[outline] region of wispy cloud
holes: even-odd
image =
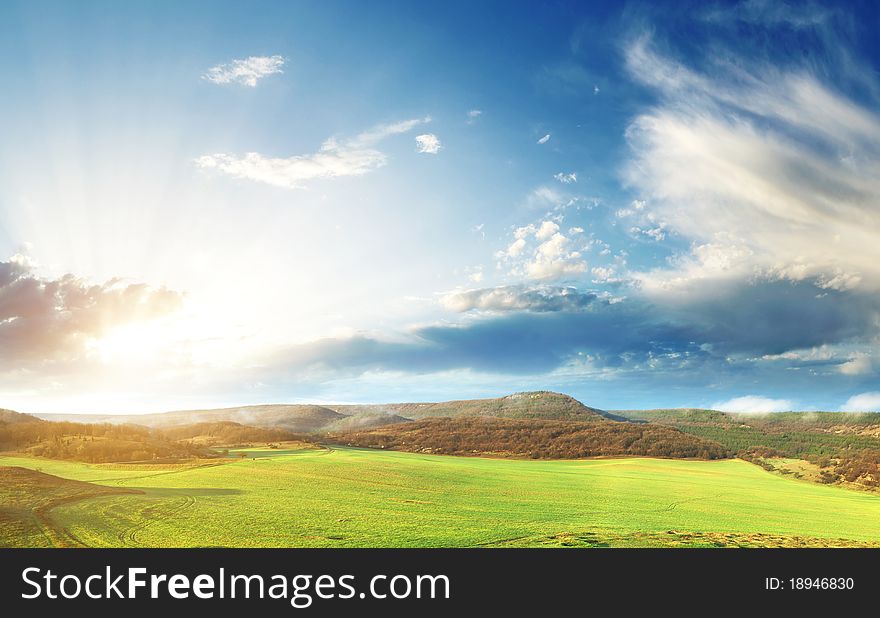
[[[467,124],[473,124],[483,113],[483,111],[479,109],[472,109],[467,112]]]
[[[422,118],[409,119],[397,122],[378,125],[358,135],[351,143],[355,145],[365,146],[374,144],[390,136],[407,133],[419,125],[430,123],[432,119],[429,115]]]
[[[203,75],[203,79],[216,84],[225,84],[236,83],[255,88],[259,80],[269,75],[283,73],[282,68],[287,60],[278,54],[272,56],[252,56],[242,59],[236,59],[229,62],[212,67]]]
[[[435,134],[422,134],[415,137],[417,152],[429,154],[437,154],[442,147],[440,140]]]
[[[625,179],[650,201],[658,224],[693,241],[693,254],[678,261],[682,268],[654,270],[643,278],[646,285],[678,285],[720,274],[743,278],[758,276],[817,281],[824,287],[865,286],[880,289],[880,262],[875,249],[880,245],[880,162],[880,117],[876,112],[877,100],[868,106],[846,97],[805,68],[784,70],[770,64],[717,59],[713,72],[701,72],[657,53],[648,35],[640,37],[627,48],[627,65],[634,78],[658,92],[661,102],[635,119],[626,133],[634,155]]]
[[[795,28],[803,28],[825,24],[833,15],[831,10],[810,1],[799,3],[795,5],[774,0],[745,0],[732,6],[714,6],[704,11],[703,18],[707,21],[728,24],[736,21],[764,27],[785,24]]]
[[[537,140],[537,143],[542,145],[547,143],[551,138],[551,134],[545,134],[544,136]]]
[[[430,122],[430,118],[426,117],[377,126],[360,134],[354,138],[343,142],[331,138],[325,141],[318,152],[282,158],[270,157],[254,152],[247,153],[242,156],[224,153],[218,153],[201,156],[194,161],[200,169],[219,171],[234,177],[290,189],[303,188],[309,180],[363,175],[387,164],[387,156],[375,147],[377,143],[390,136],[406,133],[421,124]]]

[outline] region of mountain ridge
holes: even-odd
[[[280,428],[296,432],[315,432],[346,429],[364,429],[434,417],[493,417],[519,419],[576,420],[590,422],[605,420],[625,420],[587,405],[567,395],[550,391],[530,391],[510,394],[503,397],[439,402],[411,402],[380,404],[263,404],[210,409],[183,410],[135,415],[37,414],[32,416],[43,420],[88,423],[134,424],[150,427],[170,427],[197,423],[229,421],[263,428]]]

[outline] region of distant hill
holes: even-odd
[[[168,427],[201,423],[213,423],[227,421],[258,427],[283,429],[291,432],[300,433],[314,432],[334,422],[344,418],[345,416],[323,406],[309,405],[268,404],[205,410],[190,410],[138,415],[39,415],[42,419],[56,421],[63,420],[67,421],[93,423],[136,424],[151,427]]]
[[[172,441],[189,440],[199,444],[209,446],[223,445],[228,446],[253,443],[267,443],[298,440],[302,435],[282,429],[249,426],[230,421],[219,421],[217,422],[205,422],[188,425],[179,425],[153,430],[162,436]]]
[[[728,457],[732,454],[717,442],[684,433],[674,428],[662,425],[623,423],[606,420],[578,421],[461,416],[456,418],[427,418],[416,421],[367,430],[345,432],[330,436],[333,440],[346,445],[427,453],[472,456],[487,455],[552,459],[626,455],[678,458],[716,459]]]
[[[847,483],[869,488],[880,488],[880,413],[823,412],[819,411],[769,413],[756,414],[732,413],[700,409],[616,410],[621,416],[646,421],[652,425],[664,425],[698,437],[717,442],[741,458],[755,463],[769,470],[775,470],[772,460],[787,459],[800,459],[816,466],[816,476],[824,483]],[[790,470],[784,473],[796,474]]]
[[[48,458],[82,461],[93,463],[174,461],[217,458],[223,454],[213,447],[233,447],[256,444],[267,445],[296,442],[305,447],[315,447],[306,434],[292,432],[284,429],[248,426],[229,421],[205,422],[187,425],[175,425],[164,427],[149,427],[135,424],[77,423],[66,421],[49,421],[32,418],[30,422],[0,423],[0,452],[13,452]]]
[[[707,425],[747,425],[766,429],[783,431],[790,430],[833,431],[840,433],[863,433],[867,435],[880,435],[880,413],[809,411],[789,412],[755,413],[724,412],[708,409],[680,408],[675,409],[625,410],[615,410],[614,414],[626,419],[674,425],[684,424]]]
[[[329,432],[370,429],[388,425],[409,422],[413,420],[396,414],[377,411],[363,411],[347,415],[340,419],[333,422],[322,428],[322,431]]]
[[[36,419],[29,422],[0,423],[0,451],[9,451],[56,459],[67,459],[94,463],[107,462],[142,461],[162,459],[174,460],[214,456],[209,450],[201,445],[175,440],[163,435],[159,431],[142,426],[129,424],[116,425],[103,423],[48,422]]]
[[[462,400],[434,403],[402,403],[346,405],[270,404],[203,410],[190,410],[138,415],[62,415],[42,414],[37,416],[45,420],[93,423],[134,424],[157,428],[202,423],[233,422],[256,427],[281,429],[296,433],[312,433],[372,428],[429,417],[491,417],[523,419],[570,420],[589,422],[608,420],[627,420],[587,406],[567,395],[546,391],[516,393],[504,397],[489,399]]]
[[[14,423],[31,422],[39,420],[34,416],[13,411],[6,409],[0,409],[0,423]]]
[[[415,420],[432,417],[489,417],[521,419],[574,420],[589,422],[605,420],[606,415],[603,411],[586,406],[570,396],[550,391],[536,391],[516,393],[504,397],[489,399],[459,400],[435,403],[407,403],[364,405],[350,405],[328,406],[339,412],[345,414],[381,413],[392,414]]]
[[[694,408],[673,408],[668,409],[628,410],[614,410],[613,415],[633,421],[675,424],[683,422],[723,424],[739,424],[734,415],[715,410]]]

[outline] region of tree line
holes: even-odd
[[[284,430],[251,427],[232,422],[207,423],[160,429],[128,424],[57,422],[43,421],[30,416],[32,420],[0,421],[0,451],[15,451],[41,457],[82,461],[91,463],[172,460],[219,457],[219,453],[210,448],[219,445],[231,446],[298,439],[297,435]]]
[[[433,418],[361,431],[339,433],[329,436],[332,441],[353,446],[455,455],[496,455],[545,459],[568,459],[601,456],[629,455],[674,458],[716,459],[728,457],[732,454],[720,444],[661,425],[595,421],[588,422],[553,420],[458,417],[454,418]]]

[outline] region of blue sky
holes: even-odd
[[[5,2],[0,9],[0,116],[0,406],[30,411],[123,412],[284,401],[373,402],[482,397],[535,389],[560,390],[603,409],[704,405],[743,411],[880,408],[880,180],[880,55],[877,6],[749,1],[735,3],[399,2]]]

